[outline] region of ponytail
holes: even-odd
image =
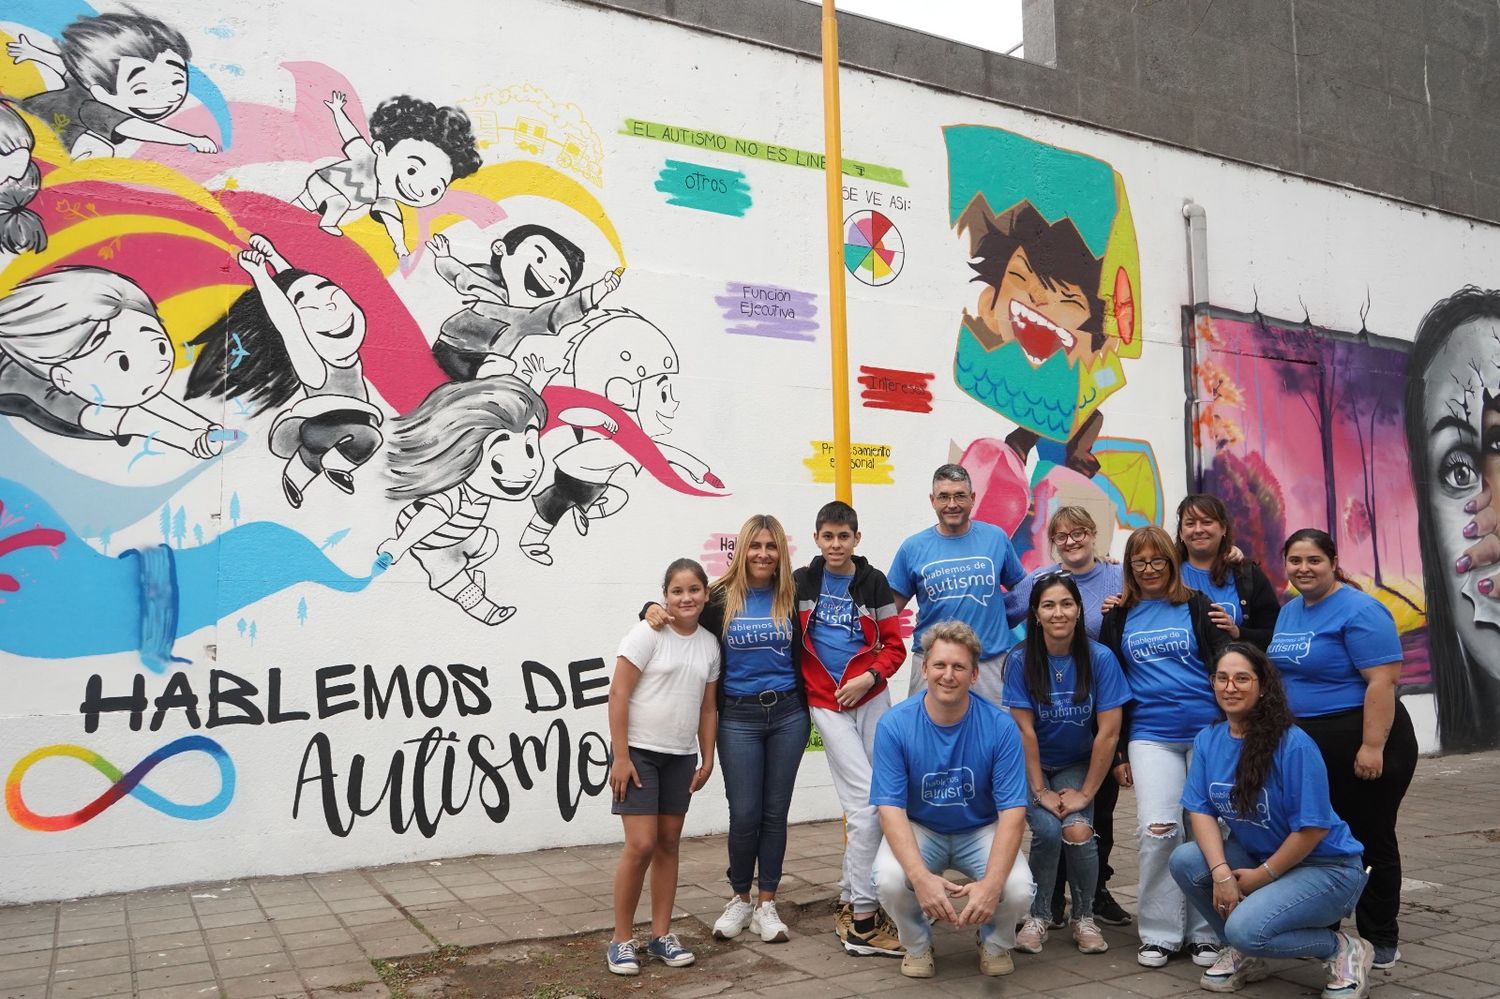
[[[35,162],[30,162],[21,177],[0,182],[0,250],[17,254],[30,250],[42,252],[47,244],[47,236],[40,216],[26,207],[39,193],[41,182],[40,171]]]

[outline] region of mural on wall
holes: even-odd
[[[979,502],[974,515],[1002,526],[1019,537],[1023,561],[1029,568],[1048,560],[1044,526],[1054,507],[1071,502],[1106,501],[1124,528],[1161,522],[1161,481],[1149,442],[1104,437],[1102,403],[1126,384],[1122,360],[1140,357],[1140,255],[1123,178],[1104,161],[995,128],[954,124],[943,129],[948,156],[949,222],[964,246],[975,294],[962,310],[953,364],[954,381],[963,392],[1014,425],[1004,438],[982,437],[957,451],[975,479]]]
[[[35,146],[35,139],[28,124],[15,110],[0,101],[0,252],[15,254],[45,250],[47,238],[40,216],[26,207],[33,200],[40,189],[41,176],[39,167],[33,162],[31,154]]]

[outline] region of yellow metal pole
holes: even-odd
[[[835,0],[822,0],[822,53],[825,131],[825,176],[827,207],[829,287],[829,321],[832,362],[835,483],[836,498],[852,505],[852,487],[849,378],[846,317],[845,270],[843,259],[841,126],[838,76],[839,62]]]

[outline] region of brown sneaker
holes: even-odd
[[[1080,952],[1086,954],[1102,953],[1108,950],[1108,946],[1093,917],[1084,917],[1076,922],[1073,927],[1072,936]]]
[[[851,955],[860,956],[881,956],[898,957],[904,955],[905,951],[898,937],[887,932],[877,920],[875,927],[863,934],[852,924],[843,941],[844,950]]]
[[[845,940],[853,928],[853,912],[851,903],[838,903],[834,920],[835,932],[841,941]]]
[[[981,941],[978,945],[980,971],[987,976],[1003,976],[1011,974],[1014,970],[1014,965],[1010,952],[1005,949],[997,953],[989,950]]]
[[[935,962],[931,950],[920,954],[913,954],[909,952],[903,955],[900,969],[903,976],[911,978],[932,978],[935,974]]]
[[[1048,927],[1046,921],[1038,917],[1028,915],[1023,922],[1016,936],[1016,949],[1020,950],[1025,953],[1040,953],[1048,935]]]

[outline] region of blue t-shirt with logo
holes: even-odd
[[[1092,753],[1094,738],[1093,722],[1096,713],[1120,707],[1131,700],[1131,692],[1116,658],[1111,650],[1092,639],[1089,643],[1093,682],[1084,701],[1074,704],[1077,673],[1072,655],[1048,656],[1047,679],[1050,687],[1047,702],[1039,705],[1032,698],[1025,679],[1025,645],[1016,647],[1006,658],[1002,699],[1003,706],[1032,711],[1041,767],[1053,771],[1088,759]]]
[[[904,807],[910,820],[935,832],[949,834],[967,832],[995,822],[999,811],[1026,805],[1028,800],[1024,752],[1019,731],[1010,716],[970,691],[968,711],[956,725],[938,726],[926,712],[926,695],[909,697],[888,711],[878,723],[874,746],[870,805]]]
[[[1403,650],[1392,614],[1378,600],[1345,584],[1310,607],[1301,599],[1294,599],[1282,606],[1267,654],[1282,673],[1289,705],[1296,717],[1314,717],[1362,707],[1367,685],[1359,670],[1403,660]]]
[[[1121,644],[1127,678],[1135,702],[1129,738],[1181,743],[1191,742],[1200,731],[1218,717],[1218,709],[1197,639],[1188,602],[1173,604],[1164,598],[1141,601],[1128,611]]]
[[[1328,777],[1322,755],[1310,736],[1295,725],[1288,729],[1276,751],[1252,816],[1240,816],[1230,803],[1243,741],[1230,735],[1228,723],[1218,723],[1200,732],[1194,741],[1194,751],[1180,803],[1186,811],[1224,819],[1235,839],[1258,864],[1274,854],[1291,833],[1311,827],[1330,830],[1308,855],[1315,858],[1359,857],[1364,848],[1330,804]]]
[[[969,625],[980,639],[983,659],[995,658],[1011,646],[1002,588],[1014,587],[1026,575],[1007,533],[996,525],[972,520],[968,531],[958,536],[943,535],[934,525],[902,542],[887,577],[893,590],[902,597],[914,598],[917,604],[916,639],[932,624],[945,620],[959,620]]]
[[[837,575],[825,569],[822,575],[822,589],[809,623],[809,635],[816,655],[836,683],[840,685],[849,661],[864,648],[865,639],[856,608],[848,592],[854,575]]]
[[[1185,561],[1180,567],[1183,581],[1186,585],[1203,593],[1211,603],[1223,610],[1237,626],[1242,624],[1242,610],[1235,575],[1232,571],[1226,573],[1225,583],[1220,587],[1213,584],[1210,572],[1195,567]]]
[[[1074,573],[1071,578],[1078,587],[1083,605],[1085,629],[1090,639],[1097,639],[1103,619],[1102,604],[1107,597],[1123,592],[1123,566],[1118,563],[1108,563],[1096,560],[1095,565],[1086,573]],[[1031,594],[1037,580],[1062,568],[1060,562],[1034,570],[1005,595],[1008,619],[1011,626],[1026,626]]]
[[[792,656],[792,633],[788,624],[778,626],[772,616],[773,599],[771,588],[750,588],[747,593],[744,610],[726,625],[724,640],[725,649],[724,682],[726,694],[734,696],[755,695],[767,690],[790,691],[796,687],[797,677]]]

